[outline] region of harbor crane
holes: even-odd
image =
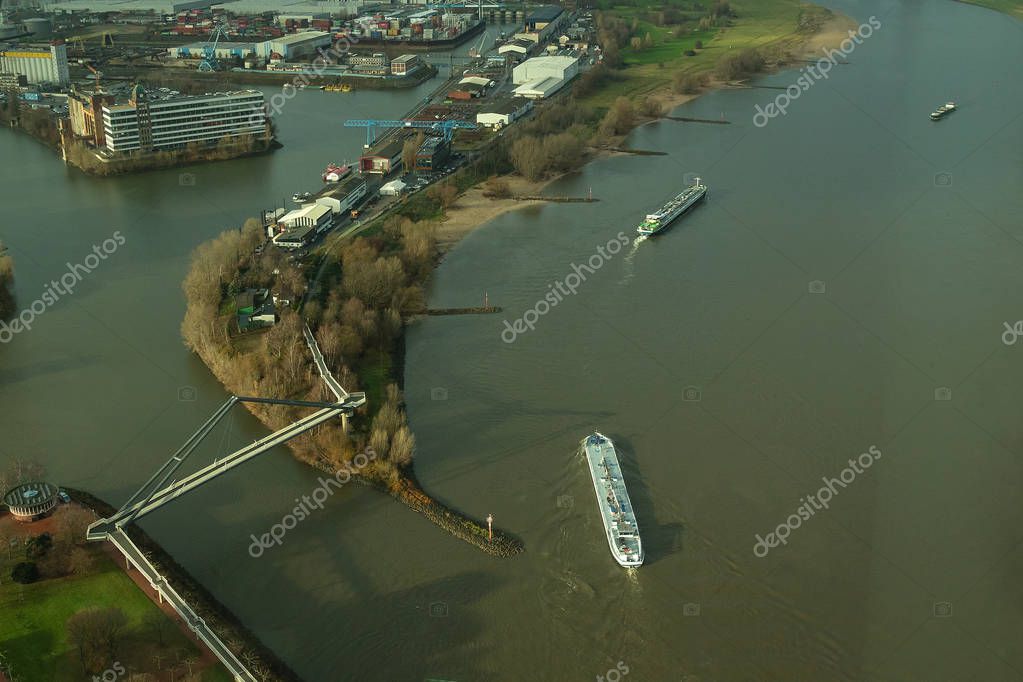
[[[217,70],[219,65],[216,54],[216,50],[221,38],[226,38],[226,32],[221,24],[215,24],[214,28],[208,40],[203,46],[203,57],[198,67],[198,71],[203,72],[211,72]]]
[[[446,141],[450,141],[455,129],[464,129],[473,130],[478,129],[478,125],[474,123],[460,120],[439,120],[435,121],[423,120],[389,120],[367,119],[351,119],[344,122],[344,127],[365,127],[367,131],[367,148],[371,145],[375,138],[374,132],[376,128],[397,128],[422,129],[440,132]]]
[[[474,44],[470,49],[468,54],[470,58],[477,59],[483,56],[484,52],[484,44],[489,35],[487,31],[484,31],[478,44]]]

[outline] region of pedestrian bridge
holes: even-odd
[[[209,648],[231,673],[236,682],[257,682],[256,678],[168,583],[128,536],[124,529],[132,522],[269,450],[335,418],[340,418],[347,429],[347,418],[357,408],[367,403],[365,393],[346,391],[329,370],[312,333],[306,325],[304,335],[320,375],[336,402],[323,402],[232,396],[211,415],[203,425],[188,438],[163,466],[110,517],[97,520],[88,527],[86,535],[89,540],[98,541],[109,540],[124,556],[129,567],[133,566],[144,574],[162,602],[165,598],[190,628]],[[200,444],[238,403],[245,402],[319,408],[314,412],[225,456],[179,480],[172,477]]]

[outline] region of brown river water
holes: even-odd
[[[486,556],[376,492],[350,485],[258,559],[248,556],[250,535],[264,532],[317,484],[317,475],[279,451],[148,517],[142,525],[307,681],[540,681],[719,682],[776,681],[964,682],[1023,680],[1023,519],[1019,491],[1023,478],[1023,345],[1004,326],[1023,319],[1023,87],[1023,23],[995,12],[951,2],[871,0],[830,5],[861,22],[875,15],[881,27],[763,128],[752,117],[783,91],[759,88],[711,93],[675,111],[675,116],[730,119],[731,126],[659,122],[634,131],[629,146],[667,151],[669,156],[604,158],[552,186],[550,194],[598,196],[595,204],[551,204],[504,215],[464,239],[437,270],[430,296],[435,307],[479,306],[485,291],[502,315],[425,319],[409,329],[405,372],[409,417],[419,440],[416,470],[426,490],[477,518],[487,514],[526,543],[526,554],[504,560]],[[225,393],[180,342],[181,282],[193,246],[298,190],[312,188],[323,165],[357,155],[364,133],[341,127],[345,118],[398,116],[434,85],[406,93],[301,94],[279,118],[283,150],[271,156],[107,180],[84,178],[26,137],[1,133],[3,237],[16,257],[22,305],[118,229],[126,241],[77,287],[0,350],[1,456],[39,459],[55,480],[120,503],[225,399]],[[616,439],[646,549],[646,565],[631,573],[619,568],[608,553],[578,441],[595,428]],[[710,187],[708,199],[658,239],[633,242],[635,224],[684,184],[687,174],[699,174]],[[600,262],[572,294],[532,318],[535,328],[507,342],[502,331],[585,262]],[[203,460],[266,433],[241,412],[211,439]],[[589,260],[621,231],[630,244],[616,254]],[[926,114],[950,98],[960,110],[936,124]],[[757,82],[785,88],[800,75],[788,70]],[[799,516],[827,485],[827,508]],[[774,547],[754,546],[773,532]]]

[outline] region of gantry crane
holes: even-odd
[[[365,127],[367,131],[367,137],[366,148],[370,146],[375,138],[374,128],[403,128],[432,130],[440,132],[446,140],[450,140],[455,129],[467,129],[474,130],[478,128],[478,124],[460,120],[439,120],[435,121],[423,120],[388,120],[366,119],[345,120],[344,127]]]

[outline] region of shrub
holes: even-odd
[[[11,574],[12,580],[20,584],[28,584],[39,580],[39,573],[37,565],[33,562],[20,562],[13,567]]]

